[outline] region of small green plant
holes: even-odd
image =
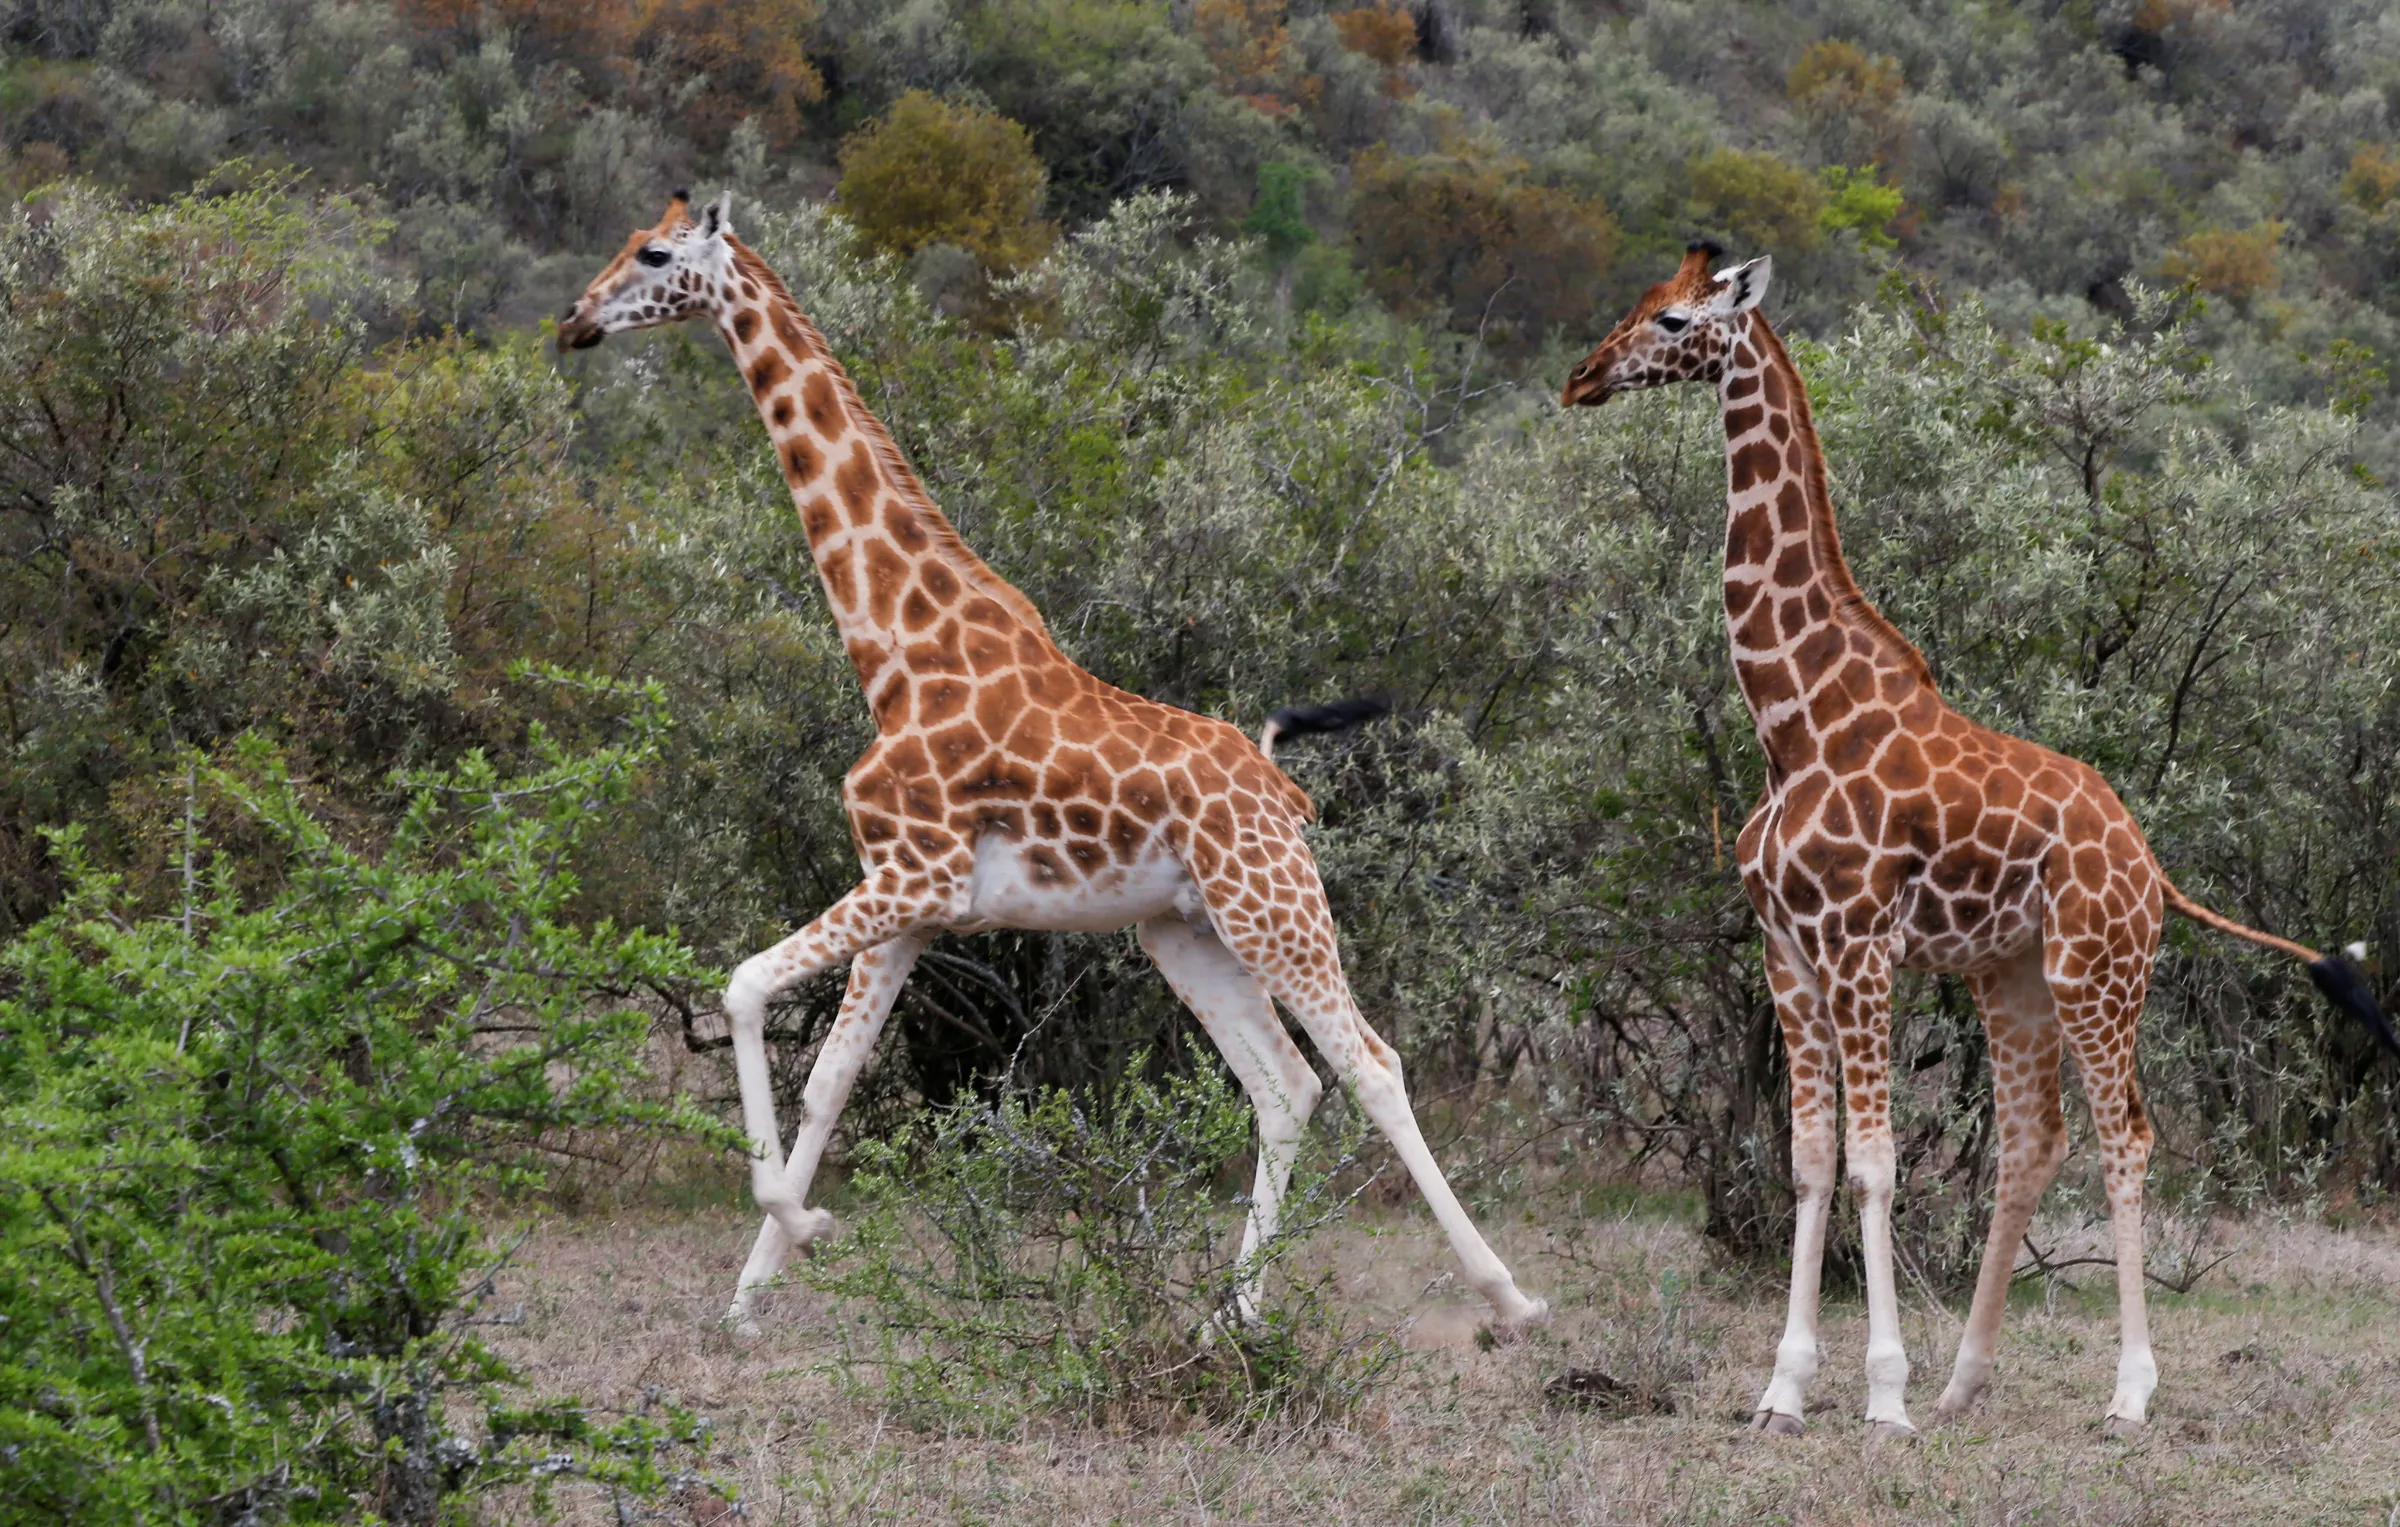
[[[844,1369],[878,1371],[885,1404],[910,1421],[1006,1431],[1037,1412],[1146,1425],[1189,1414],[1244,1425],[1305,1422],[1350,1408],[1397,1359],[1391,1337],[1346,1328],[1327,1299],[1331,1279],[1293,1269],[1293,1252],[1343,1214],[1358,1189],[1338,1186],[1356,1163],[1356,1136],[1343,1137],[1326,1161],[1303,1158],[1284,1201],[1280,1229],[1249,1261],[1238,1257],[1245,1202],[1218,1186],[1243,1176],[1252,1144],[1251,1111],[1217,1069],[1151,1083],[1135,1064],[1131,1078],[1096,1098],[1003,1083],[996,1096],[933,1111],[861,1154],[856,1235],[804,1274],[812,1285],[857,1305],[874,1350],[846,1354]],[[1237,1290],[1259,1271],[1272,1271],[1258,1320],[1246,1324],[1234,1313]]]

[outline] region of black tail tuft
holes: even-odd
[[[1277,738],[1345,730],[1379,718],[1389,713],[1392,707],[1389,701],[1381,697],[1364,696],[1318,706],[1284,708],[1273,713],[1267,723]]]
[[[2365,1026],[2388,1051],[2400,1056],[2400,1037],[2374,998],[2363,971],[2344,956],[2336,954],[2323,956],[2307,964],[2310,977],[2319,990],[2335,1005]]]

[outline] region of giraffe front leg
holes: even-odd
[[[782,1175],[786,1195],[797,1208],[800,1234],[793,1233],[785,1218],[771,1212],[762,1224],[725,1319],[743,1336],[758,1335],[754,1319],[757,1288],[775,1278],[794,1249],[804,1250],[834,1229],[830,1212],[804,1207],[814,1174],[846,1100],[875,1045],[901,987],[927,943],[919,935],[904,935],[856,955],[842,1008],[821,1045],[804,1093],[804,1116]]]
[[[1803,1432],[1806,1394],[1820,1363],[1818,1324],[1820,1274],[1829,1212],[1836,1183],[1835,1094],[1838,1054],[1814,978],[1770,936],[1766,941],[1768,974],[1786,1046],[1791,1093],[1793,1162],[1797,1203],[1787,1319],[1771,1381],[1755,1409],[1753,1429],[1780,1436]]]
[[[1869,1329],[1865,1363],[1868,1382],[1865,1414],[1875,1439],[1891,1439],[1914,1435],[1904,1404],[1909,1365],[1900,1329],[1891,1225],[1896,1184],[1896,1149],[1890,1125],[1889,1039],[1891,970],[1888,948],[1879,941],[1863,940],[1845,948],[1827,986],[1833,1026],[1842,1055],[1848,1166],[1858,1193]]]
[[[795,1244],[804,1245],[822,1232],[822,1224],[806,1210],[783,1169],[764,1036],[767,1003],[776,993],[908,932],[934,929],[955,915],[964,885],[945,878],[931,887],[905,888],[899,870],[887,867],[854,889],[803,930],[738,966],[723,1000],[729,1014],[745,1130],[752,1144],[751,1178],[754,1199]]]

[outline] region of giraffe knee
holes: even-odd
[[[778,989],[773,962],[764,954],[746,959],[736,970],[727,987],[723,1000],[724,1006],[737,1032],[763,1032],[766,1005]]]
[[[1275,1082],[1283,1106],[1277,1116],[1286,1122],[1291,1135],[1294,1139],[1306,1125],[1322,1095],[1323,1085],[1314,1072],[1295,1054],[1290,1058],[1296,1063],[1283,1069]],[[1264,1131],[1266,1115],[1261,1114],[1261,1126]]]

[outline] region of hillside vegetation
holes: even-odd
[[[562,963],[588,1000],[710,1054],[723,1042],[712,974],[816,913],[854,877],[837,782],[871,733],[772,457],[712,333],[660,331],[558,358],[541,326],[678,184],[735,192],[735,227],[787,277],[971,544],[1034,600],[1070,654],[1112,683],[1252,726],[1275,705],[1376,691],[1395,720],[1287,758],[1325,810],[1316,838],[1367,1013],[1485,1159],[1691,1187],[1717,1248],[1771,1260],[1788,1235],[1781,1056],[1729,850],[1761,768],[1727,673],[1717,590],[1724,478],[1710,399],[1654,394],[1569,418],[1553,406],[1562,369],[1698,234],[1778,260],[1771,306],[1811,384],[1858,577],[1971,715],[2091,760],[2126,796],[2179,885],[2244,920],[2322,945],[2362,939],[2387,994],[2400,950],[2400,412],[2400,25],[2363,3],[1380,5],[1084,0],[500,0],[34,0],[12,12],[0,96],[13,208],[0,218],[0,1048],[0,1109],[29,1131],[67,1105],[105,1163],[114,1030],[211,1108],[188,1024],[155,987],[68,979],[141,928],[177,961],[275,959],[286,905],[345,905],[323,876],[453,864],[427,799],[509,802],[606,763],[608,791],[559,794],[538,916],[628,952],[618,974]],[[2143,1068],[2169,1198],[2372,1210],[2400,1180],[2392,1072],[2279,962],[2183,927],[2171,932],[2148,1013]],[[912,981],[847,1129],[874,1135],[1017,1064],[1024,1083],[1092,1089],[1197,1065],[1193,1033],[1128,940],[1003,933],[937,945]],[[96,1460],[158,1423],[137,1341],[115,1338],[92,1247],[174,1233],[196,1201],[143,1192],[49,1213],[35,1164],[0,1165],[26,1303],[0,1331],[11,1364],[43,1319],[82,1333],[81,1420],[30,1377],[16,1398]],[[1937,1284],[1968,1266],[1993,1159],[1980,1031],[1956,983],[1920,980],[1899,996],[1904,1251]],[[425,1078],[392,1048],[468,1023],[485,1058],[590,1023],[605,1075],[631,1065],[623,1029],[555,996],[486,1008],[422,995],[419,1019],[286,1000],[278,1074],[303,1093],[390,1097],[359,1141],[402,1139]],[[530,1159],[587,1161],[607,1130],[691,1119],[598,1107],[564,1078],[508,1121]],[[479,1300],[464,1238],[391,1339],[389,1382],[474,1386],[415,1348]],[[776,1015],[786,1113],[841,986],[829,976]],[[348,1156],[357,1191],[437,1221],[482,1179],[394,1179]],[[198,1177],[259,1204],[281,1195],[269,1131]],[[222,1477],[278,1467],[244,1419]],[[434,1445],[361,1399],[377,1446]]]

